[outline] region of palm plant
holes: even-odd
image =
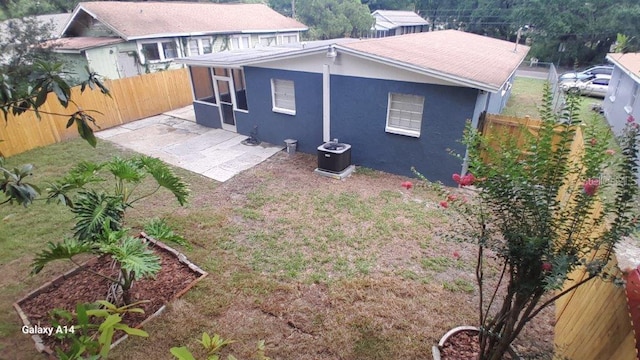
[[[32,273],[39,273],[49,262],[65,259],[80,267],[74,258],[78,255],[89,253],[111,257],[119,270],[117,277],[88,270],[112,283],[107,299],[127,304],[131,301],[130,291],[134,281],[157,274],[160,269],[160,258],[154,254],[143,240],[129,236],[124,226],[125,210],[141,200],[152,195],[162,188],[169,190],[176,198],[181,206],[186,203],[189,192],[186,184],[172,172],[168,166],[158,159],[145,156],[137,156],[129,159],[115,158],[107,162],[99,164],[87,162],[78,163],[62,180],[52,184],[47,190],[49,194],[48,201],[57,201],[69,207],[75,216],[74,236],[59,243],[48,243],[46,249],[37,254],[34,260]],[[150,175],[157,183],[154,188],[138,195],[138,190],[144,179]],[[99,184],[107,184],[107,179],[100,174],[105,171],[114,177],[113,189],[110,193],[100,188]]]
[[[132,299],[130,291],[134,282],[146,277],[151,277],[158,273],[161,268],[160,258],[152,252],[142,239],[128,236],[126,230],[112,231],[108,220],[103,230],[101,238],[93,242],[82,242],[74,238],[68,238],[59,243],[48,242],[46,249],[37,254],[32,264],[33,268],[32,273],[37,275],[48,263],[58,260],[67,260],[78,266],[82,266],[73,258],[78,255],[87,253],[108,256],[112,258],[119,270],[117,276],[97,272],[87,269],[91,273],[109,281],[112,285],[106,299],[119,303],[130,304]]]
[[[101,236],[106,223],[110,224],[109,230],[118,230],[124,227],[125,210],[137,202],[154,194],[162,188],[168,189],[182,206],[186,203],[189,192],[186,184],[172,172],[170,168],[159,159],[141,155],[127,159],[115,157],[109,161],[100,164],[88,162],[82,162],[77,165],[61,180],[52,184],[47,188],[48,196],[48,202],[55,201],[68,206],[75,215],[76,221],[74,228],[74,236],[81,241],[93,241]],[[114,178],[113,190],[111,193],[96,189],[98,183],[104,183],[107,179],[100,174],[105,171],[109,172]],[[151,190],[141,194],[137,194],[144,179],[150,176],[155,180],[156,186]]]

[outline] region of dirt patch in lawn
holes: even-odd
[[[209,239],[201,244],[206,251],[202,256],[213,261],[216,269],[198,292],[186,298],[194,306],[184,314],[185,305],[166,314],[167,318],[185,317],[190,324],[201,324],[178,332],[147,344],[137,340],[126,347],[128,356],[142,356],[144,349],[157,349],[157,357],[167,356],[170,345],[185,345],[198,350],[196,340],[204,330],[236,341],[227,350],[241,360],[253,358],[257,340],[265,340],[269,357],[277,359],[425,359],[430,357],[431,348],[447,330],[459,325],[475,324],[478,295],[474,281],[475,246],[443,236],[451,229],[450,220],[437,205],[441,199],[421,187],[405,190],[399,185],[408,178],[360,168],[349,179],[337,180],[313,174],[317,162],[314,156],[278,154],[260,165],[219,186],[214,193],[201,194],[193,201],[204,206],[216,204],[206,219],[196,220],[186,212],[173,214],[175,222],[185,222],[192,238]],[[517,342],[516,349],[528,359],[550,359],[553,351],[553,311],[552,307],[535,320]],[[210,232],[211,236],[193,236],[205,229]],[[166,321],[161,327],[171,326],[176,320]],[[489,277],[498,278],[496,269]],[[209,217],[218,219],[213,225]]]
[[[412,179],[362,168],[345,180],[336,180],[313,174],[317,159],[312,155],[279,153],[270,159],[222,184],[212,187],[209,180],[194,177],[190,180],[193,197],[185,208],[165,207],[172,199],[153,199],[156,212],[193,244],[193,249],[184,251],[189,258],[211,274],[179,301],[173,302],[160,317],[144,326],[151,336],[146,339],[131,338],[112,351],[113,359],[171,359],[170,347],[187,346],[203,358],[197,339],[205,332],[234,340],[223,355],[232,354],[242,360],[254,359],[257,341],[265,340],[266,355],[273,359],[345,359],[430,359],[432,347],[444,333],[458,325],[475,325],[478,296],[474,281],[475,245],[448,238],[453,222],[437,205],[441,199],[423,188],[404,189],[399,184]],[[553,348],[553,307],[535,319],[516,342],[516,349],[528,359],[551,359]],[[499,271],[490,268],[486,277],[496,279]]]

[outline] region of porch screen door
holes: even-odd
[[[225,130],[236,132],[236,128],[234,110],[234,103],[233,105],[234,98],[232,94],[233,90],[233,86],[231,78],[225,77],[214,76],[217,90],[218,101],[222,123],[222,128]]]

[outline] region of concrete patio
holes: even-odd
[[[192,106],[190,106],[97,132],[96,136],[137,152],[158,158],[168,163],[203,175],[220,182],[225,182],[237,174],[254,166],[267,159],[285,147],[264,143],[254,146],[245,145],[241,143],[247,136],[224,130],[209,128],[196,124]]]

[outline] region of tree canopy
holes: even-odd
[[[369,32],[374,22],[373,18],[367,5],[362,4],[359,0],[304,0],[296,2],[296,15],[299,20],[310,27],[308,36],[312,39],[326,39],[346,37],[358,37]]]

